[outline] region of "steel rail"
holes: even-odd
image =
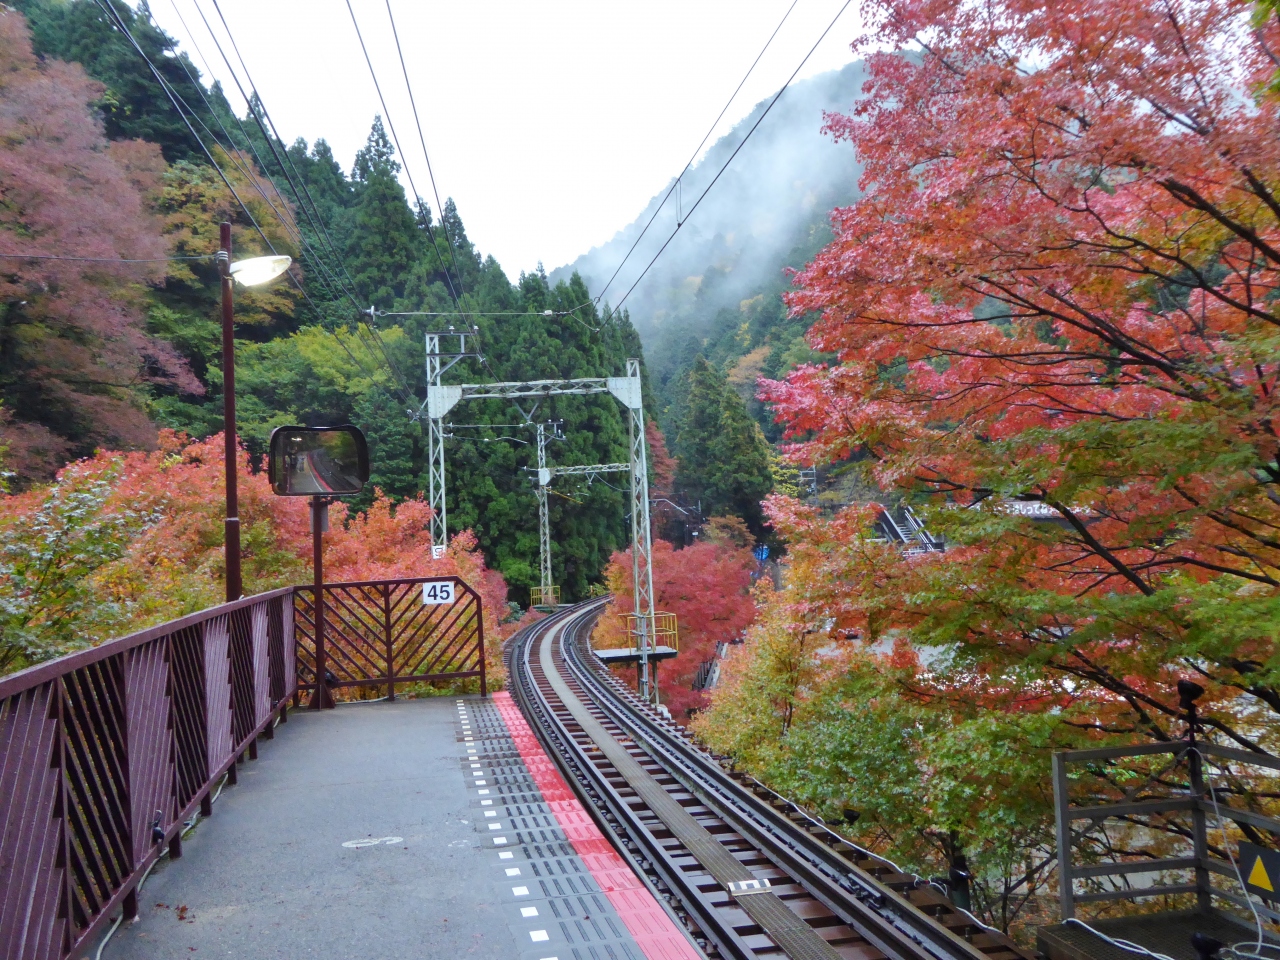
[[[1021,953],[1014,943],[994,930],[980,926],[920,877],[900,873],[897,867],[849,843],[820,820],[745,774],[728,774],[717,761],[693,744],[679,727],[639,700],[590,653],[582,641],[565,647],[565,659],[596,700],[638,743],[696,791],[724,807],[725,819],[784,862],[786,870],[834,883],[926,948],[936,957],[988,960],[992,955],[1013,956]],[[899,878],[886,884],[886,876]]]
[[[1011,960],[1029,957],[1003,936],[990,934],[929,887],[858,850],[795,807],[787,812],[787,802],[756,784],[770,799],[762,800],[686,739],[679,729],[643,703],[586,652],[585,640],[605,601],[597,600],[560,612],[521,631],[508,646],[509,669],[518,702],[603,829],[710,956],[753,958],[761,956],[891,958],[898,960]],[[772,889],[729,896],[726,882],[773,873]],[[870,861],[875,871],[896,877],[906,896],[851,860]],[[980,946],[959,936],[949,925],[976,939]],[[658,783],[668,796],[654,795]]]

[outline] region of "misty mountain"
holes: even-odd
[[[824,111],[846,112],[860,95],[866,72],[858,62],[793,85],[788,89],[695,210],[689,210],[765,110],[771,98],[762,101],[676,183],[658,193],[636,219],[606,243],[551,273],[552,282],[580,273],[594,297],[605,291],[604,303],[618,304],[670,235],[680,218],[688,217],[678,234],[623,304],[645,345],[648,364],[664,405],[679,404],[679,398],[663,394],[662,386],[677,378],[700,351],[751,393],[755,374],[777,375],[787,356],[807,349],[795,342],[804,329],[786,321],[779,295],[787,286],[784,268],[801,265],[829,239],[828,216],[832,208],[856,199],[859,171],[851,146],[822,133]],[[624,257],[656,210],[658,215],[624,265]],[[734,370],[750,354],[749,370]]]

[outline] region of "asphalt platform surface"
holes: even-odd
[[[507,960],[644,960],[628,931],[547,813],[495,707],[489,699],[451,697],[344,705],[326,712],[292,711],[271,742],[259,743],[259,759],[239,765],[239,784],[225,787],[208,817],[189,834],[180,860],[162,859],[142,888],[138,921],[122,924],[102,953],[104,960],[171,960],[184,957],[291,958],[503,958]]]

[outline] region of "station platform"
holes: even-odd
[[[259,750],[259,759],[239,766],[239,784],[225,788],[206,818],[187,836],[181,860],[161,860],[139,893],[139,920],[122,924],[100,954],[111,960],[154,960],[187,957],[317,958],[322,959],[457,957],[532,960],[686,960],[701,956],[687,936],[597,829],[506,693],[490,697],[438,698],[347,704],[320,713],[296,709]]]

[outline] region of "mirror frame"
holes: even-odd
[[[270,437],[267,458],[269,484],[274,495],[308,497],[322,496],[331,497],[357,495],[361,490],[338,493],[290,493],[282,492],[277,489],[276,463],[276,450],[277,436],[283,432],[320,434],[327,433],[345,433],[353,437],[356,445],[358,465],[358,475],[362,488],[369,479],[370,471],[367,439],[359,428],[351,424],[333,426],[313,427],[298,425],[282,426],[273,429]]]

